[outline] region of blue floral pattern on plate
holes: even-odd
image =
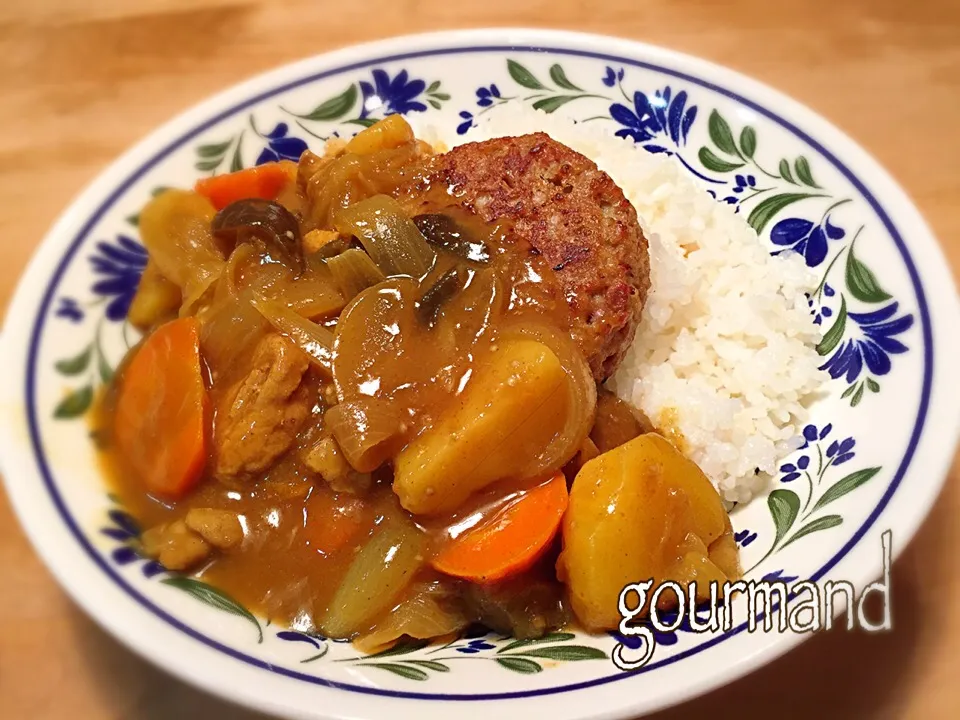
[[[819,224],[802,218],[789,218],[779,221],[773,228],[771,232],[771,241],[778,246],[787,247],[803,256],[807,265],[813,267],[820,265],[828,255],[828,240],[838,240],[843,238],[846,234],[843,229],[830,223],[829,215],[826,215]]]
[[[303,153],[308,149],[307,143],[302,139],[288,135],[290,126],[282,122],[276,125],[273,130],[262,136],[267,140],[267,144],[255,161],[256,165],[283,160],[298,161]]]
[[[90,259],[94,272],[102,278],[93,285],[92,292],[108,301],[105,312],[107,318],[114,322],[124,321],[126,317],[148,259],[147,251],[140,243],[125,235],[118,235],[114,243],[103,241],[97,243],[96,252]]]
[[[76,299],[69,297],[61,297],[59,300],[59,305],[55,313],[56,317],[64,318],[74,323],[80,323],[84,318],[85,314],[79,305]]]
[[[427,87],[424,80],[411,78],[406,70],[402,70],[392,79],[384,69],[375,69],[372,74],[374,82],[360,81],[362,96],[362,107],[360,118],[366,118],[373,112],[383,109],[384,114],[422,112],[427,110],[426,104],[418,99]]]
[[[897,316],[899,304],[895,301],[880,309],[865,313],[848,313],[847,318],[858,326],[862,334],[860,338],[853,338],[843,341],[837,350],[823,366],[833,378],[845,377],[849,384],[858,379],[864,367],[875,376],[883,376],[890,372],[892,365],[890,356],[907,352],[907,346],[896,337],[913,327],[913,316],[909,314]]]
[[[693,105],[687,106],[688,96],[686,91],[680,91],[675,94],[669,85],[655,91],[652,98],[639,91],[634,92],[632,100],[632,108],[620,103],[613,103],[609,109],[610,116],[623,127],[615,132],[618,137],[628,137],[643,145],[646,150],[653,153],[672,153],[666,145],[671,144],[675,147],[685,145],[691,128],[697,116],[697,107]]]

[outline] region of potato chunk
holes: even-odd
[[[682,455],[663,437],[652,433],[640,436],[586,463],[575,478],[563,527],[563,549],[558,562],[558,573],[568,586],[572,608],[581,622],[590,630],[609,630],[619,626],[618,597],[623,587],[632,582],[673,580],[684,584],[697,579],[699,594],[709,580],[723,581],[740,572],[734,552],[732,558],[729,543],[719,542],[715,558],[711,552],[712,545],[730,532],[729,519],[716,490],[697,465]]]
[[[415,142],[416,138],[411,127],[401,114],[391,114],[360,132],[349,141],[346,146],[346,152],[365,155],[402,146]]]
[[[432,514],[454,510],[471,494],[522,469],[525,462],[544,448],[563,427],[566,419],[568,378],[557,356],[544,344],[529,340],[517,340],[505,344],[467,386],[454,407],[401,451],[395,462],[394,489],[405,509],[416,514]]]
[[[128,321],[143,332],[165,321],[176,317],[182,300],[181,289],[162,275],[154,262],[148,261],[128,312]]]

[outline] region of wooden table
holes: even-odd
[[[158,124],[211,93],[259,71],[341,45],[415,31],[499,25],[556,27],[622,35],[693,53],[743,71],[796,96],[847,131],[877,157],[910,192],[945,247],[955,273],[960,266],[960,10],[956,0],[809,0],[801,3],[764,0],[610,0],[594,5],[571,0],[452,2],[448,0],[370,0],[352,3],[228,0],[8,0],[0,6],[0,309],[5,309],[19,275],[47,227],[68,202],[111,159]],[[730,687],[657,716],[662,720],[689,717],[960,718],[960,684],[955,677],[960,646],[960,462],[955,462],[950,481],[936,509],[894,570],[895,630],[886,636],[834,633],[815,637],[790,655]],[[0,716],[13,719],[178,718],[182,720],[256,717],[179,683],[122,648],[76,609],[35,557],[0,492]]]

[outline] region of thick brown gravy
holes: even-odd
[[[473,621],[518,638],[537,637],[568,622],[567,605],[588,630],[616,628],[616,593],[637,577],[740,577],[729,518],[709,480],[662,437],[640,437],[653,427],[595,382],[606,375],[590,338],[616,324],[575,309],[582,298],[602,298],[596,279],[573,285],[532,246],[551,223],[536,214],[537,197],[518,195],[504,205],[515,222],[486,223],[471,213],[512,182],[506,174],[474,193],[440,186],[442,174],[399,116],[389,116],[323,159],[306,152],[298,165],[274,165],[291,185],[276,202],[245,196],[219,204],[200,191],[161,193],[142,210],[140,230],[151,262],[135,298],[137,326],[155,328],[118,372],[94,419],[106,475],[123,505],[145,528],[138,547],[170,568],[199,577],[275,624],[337,638],[356,638],[362,649],[374,649],[406,635],[425,640],[460,632]],[[551,241],[579,244],[585,226],[570,223],[558,189],[549,211],[567,231]],[[544,135],[528,152],[551,164]],[[625,279],[609,301],[621,306],[631,286]]]
[[[338,341],[341,364],[354,369],[340,374],[337,385],[313,372],[307,375],[317,401],[294,446],[263,474],[228,483],[213,478],[209,469],[194,491],[175,503],[150,496],[110,441],[110,399],[106,398],[95,418],[97,432],[105,439],[101,458],[107,479],[125,507],[147,528],[183,518],[191,508],[226,509],[239,517],[245,536],[240,547],[214,554],[193,574],[222,589],[252,611],[272,621],[306,631],[320,629],[331,599],[358,550],[383,522],[405,514],[390,486],[391,472],[387,467],[374,472],[374,488],[362,496],[333,492],[320,477],[306,467],[300,454],[323,430],[322,415],[333,395],[348,397],[360,394],[391,399],[408,408],[411,438],[459,399],[472,374],[496,352],[499,333],[507,325],[528,323],[561,326],[566,322],[566,303],[545,279],[550,274],[536,251],[518,252],[507,226],[487,224],[455,208],[442,207],[442,195],[437,195],[436,210],[454,219],[469,236],[489,248],[489,262],[480,265],[448,251],[439,251],[437,264],[420,285],[409,279],[388,280],[379,294],[383,302],[354,303],[340,316],[341,332]],[[451,527],[475,526],[543,478],[525,482],[504,481],[471,498],[454,513],[415,519],[426,536],[428,554],[443,546]],[[461,274],[460,289],[442,304],[432,328],[423,322],[414,301],[452,270]],[[424,563],[421,574],[424,579],[442,579]],[[553,552],[541,564],[552,575]]]

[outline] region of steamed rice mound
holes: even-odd
[[[753,230],[730,206],[716,202],[673,158],[648,153],[630,140],[619,138],[595,124],[587,126],[509,102],[490,111],[463,138],[446,138],[448,145],[541,131],[595,161],[622,189],[635,208],[650,245],[651,286],[636,336],[617,373],[606,383],[619,395],[639,408],[709,475],[727,502],[745,502],[765,486],[781,458],[798,447],[809,407],[825,381],[815,347],[822,331],[812,321],[805,294],[812,291],[817,281],[798,254],[773,255]]]

